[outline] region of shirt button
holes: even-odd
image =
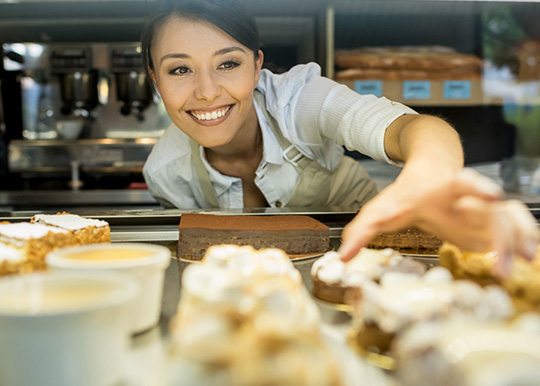
[[[277,201],[275,204],[277,208],[278,207],[279,208],[283,206],[281,205],[283,205],[281,201]]]

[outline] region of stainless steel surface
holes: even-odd
[[[9,143],[8,159],[10,171],[15,173],[20,172],[51,172],[58,171],[71,172],[71,161],[78,161],[81,172],[89,172],[110,171],[119,173],[124,172],[141,172],[145,161],[157,140],[156,138],[142,138],[138,139],[87,139],[74,141],[64,140],[14,140]]]
[[[12,221],[24,221],[31,217],[32,213],[43,212],[55,212],[69,209],[78,213],[82,212],[93,213],[101,211],[108,207],[122,208],[143,206],[152,207],[160,207],[157,203],[146,189],[124,189],[112,190],[74,190],[52,191],[0,191],[0,217],[8,218]],[[16,210],[24,207],[26,211]],[[88,207],[98,208],[100,209],[88,209]],[[3,213],[1,208],[5,208]]]

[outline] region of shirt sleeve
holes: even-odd
[[[414,110],[400,103],[389,100],[383,97],[379,98],[372,95],[361,95],[346,86],[324,77],[312,75],[307,80],[298,95],[295,110],[296,122],[298,127],[316,127],[318,131],[310,131],[312,136],[319,135],[323,138],[318,140],[324,142],[324,138],[330,139],[350,150],[355,150],[376,160],[398,165],[387,156],[384,146],[384,137],[386,129],[396,119],[405,114],[418,114]],[[316,141],[312,137],[310,141]]]

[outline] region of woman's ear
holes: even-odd
[[[264,60],[264,55],[261,49],[258,50],[258,55],[255,62],[255,75],[256,75],[255,79],[255,83],[257,84],[259,80]]]
[[[147,72],[148,73],[153,84],[155,89],[158,90],[157,80],[154,72],[149,66]]]

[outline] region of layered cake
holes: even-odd
[[[450,386],[538,385],[540,377],[540,316],[533,312],[519,317],[508,323],[464,323],[457,321],[446,323],[426,323],[415,326],[401,336],[394,344],[394,352],[397,364],[395,375],[401,386],[429,386],[433,385]]]
[[[25,270],[36,270],[45,268],[45,256],[54,249],[78,244],[79,242],[72,232],[56,227],[33,223],[22,222],[18,223],[0,223],[0,244],[2,247],[3,258],[0,258],[5,269],[9,266],[14,269],[20,270],[21,266]]]
[[[503,288],[493,285],[483,287],[469,280],[453,280],[451,273],[444,267],[436,267],[427,271],[426,274],[413,280],[397,276],[388,277],[379,284],[368,282],[362,286],[362,297],[355,301],[351,300],[352,314],[352,328],[350,332],[350,343],[369,358],[372,353],[378,356],[383,355],[387,358],[394,358],[391,351],[394,340],[407,330],[419,323],[427,322],[456,320],[468,322],[497,322],[509,320],[515,312],[511,299]]]
[[[368,248],[377,249],[391,248],[406,254],[427,254],[436,255],[443,242],[436,236],[426,231],[416,228],[410,228],[402,230],[387,232],[382,232],[376,235],[367,246]]]
[[[249,246],[222,245],[210,247],[200,264],[191,264],[183,271],[181,292],[177,313],[170,325],[171,343],[169,353],[173,383],[180,385],[206,384],[233,385],[341,385],[342,381],[336,360],[331,351],[325,344],[319,332],[320,314],[303,284],[300,275],[284,252],[277,249],[256,250]]]
[[[75,214],[63,212],[54,215],[38,214],[32,217],[31,222],[60,228],[67,230],[73,233],[78,240],[80,244],[102,243],[106,243],[110,242],[110,226],[106,221],[95,219],[85,218]]]
[[[330,246],[329,227],[309,216],[293,215],[269,216],[241,215],[181,214],[179,229],[179,237],[177,249],[177,257],[187,259],[200,260],[208,248],[213,245],[225,244],[250,245],[257,249],[264,248],[280,248],[290,255],[300,255],[322,253],[327,252]]]
[[[464,278],[472,280],[482,285],[486,285],[495,283],[503,287],[510,295],[518,311],[523,312],[531,310],[540,311],[540,246],[533,261],[528,261],[520,256],[513,256],[508,275],[502,277],[496,274],[496,266],[498,263],[498,256],[496,252],[490,251],[484,253],[472,252],[464,252],[454,245],[448,243],[444,243],[440,250],[439,260],[441,265],[448,268],[452,273],[455,278]]]
[[[311,276],[313,284],[312,293],[315,298],[336,304],[346,304],[347,293],[361,291],[362,284],[368,281],[380,282],[381,278],[385,275],[399,274],[404,275],[422,276],[426,270],[426,266],[409,257],[405,257],[398,252],[390,248],[378,250],[363,248],[355,257],[347,262],[343,262],[339,253],[331,251],[325,254],[312,265]]]

